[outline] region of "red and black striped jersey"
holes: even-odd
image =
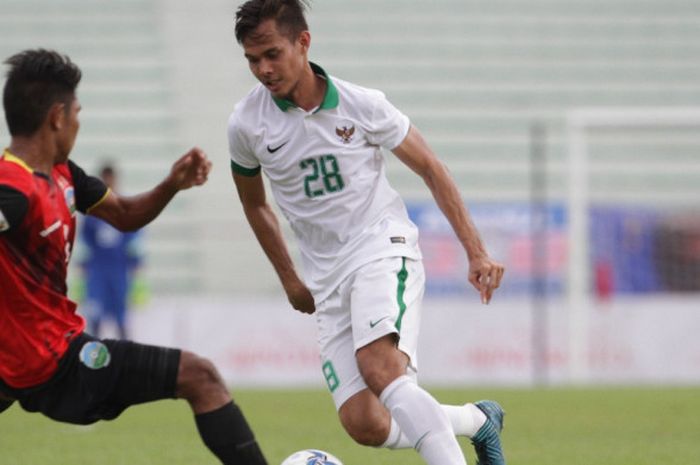
[[[76,211],[86,212],[106,196],[108,189],[100,179],[86,175],[81,168],[71,161],[53,166],[50,176],[34,171],[21,160],[6,151],[0,159],[0,379],[11,387],[20,388],[32,386],[48,380],[57,368],[58,362],[73,338],[83,331],[85,324],[83,318],[76,313],[76,304],[67,297],[67,271],[76,231]]]

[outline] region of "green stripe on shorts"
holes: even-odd
[[[408,274],[406,267],[406,258],[402,256],[402,266],[401,270],[397,274],[398,281],[397,292],[397,301],[399,308],[399,314],[395,326],[399,333],[401,329],[402,319],[406,309],[406,305],[404,301],[404,296]]]

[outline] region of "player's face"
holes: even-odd
[[[68,108],[64,112],[57,143],[58,147],[58,155],[56,161],[58,163],[65,162],[67,159],[73,147],[79,130],[80,124],[78,116],[81,109],[81,106],[77,98],[78,97],[73,97]]]
[[[302,32],[296,40],[292,41],[286,36],[280,33],[274,20],[263,21],[243,42],[244,53],[253,74],[276,98],[286,98],[292,100],[292,95],[301,77],[307,62],[307,54],[310,38],[308,31]]]

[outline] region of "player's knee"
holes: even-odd
[[[183,351],[181,357],[180,368],[178,376],[178,390],[182,397],[189,398],[205,396],[214,397],[228,398],[229,394],[223,381],[218,371],[212,362],[207,359],[190,352]]]
[[[341,410],[340,415],[341,423],[348,434],[355,442],[361,445],[375,447],[381,446],[386,440],[389,434],[390,423],[384,421],[379,415],[373,414],[366,415],[362,412],[357,412],[344,415]]]
[[[361,374],[367,385],[374,394],[379,396],[386,386],[388,386],[393,380],[406,373],[407,360],[406,356],[395,348],[382,351],[376,351],[369,347],[360,349],[357,353],[358,366]]]
[[[372,392],[378,396],[379,396],[386,386],[387,386],[400,375],[388,370],[382,370],[379,365],[371,365],[361,370],[361,373],[365,382]]]

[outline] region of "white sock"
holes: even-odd
[[[401,432],[429,465],[466,465],[466,461],[449,422],[449,418],[434,398],[412,381],[410,377],[405,375],[398,378],[385,388],[378,399],[385,405],[400,428]]]
[[[460,436],[473,437],[476,433],[486,421],[486,415],[471,402],[462,406],[441,405],[442,410],[446,413],[450,421],[454,434]],[[381,447],[391,449],[398,449],[411,448],[412,444],[392,417],[390,431],[388,438]]]
[[[470,402],[461,406],[442,405],[443,409],[447,414],[455,434],[459,436],[473,437],[484,424],[487,418],[483,411]]]

